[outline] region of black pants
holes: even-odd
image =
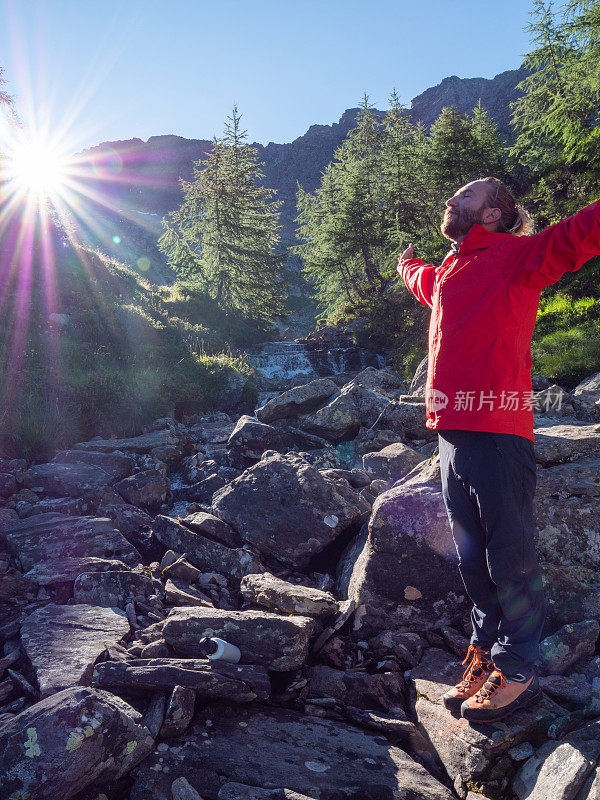
[[[473,626],[472,643],[490,649],[495,666],[511,679],[527,680],[539,655],[539,642],[545,615],[545,605],[541,577],[536,558],[533,501],[537,480],[533,441],[517,435],[452,429],[439,431],[439,449],[443,495],[459,560],[459,567],[466,591],[473,604],[471,617]]]

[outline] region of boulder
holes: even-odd
[[[550,741],[543,744],[533,756],[523,765],[513,781],[512,787],[519,800],[573,800],[583,786],[586,779],[592,772],[600,754],[600,724],[595,721],[571,733],[566,737],[558,741]]]
[[[536,461],[545,466],[549,466],[576,459],[597,457],[600,447],[600,432],[597,425],[578,425],[560,424],[534,429]]]
[[[84,498],[80,497],[73,498],[67,497],[59,497],[57,498],[45,498],[38,501],[29,509],[19,514],[19,517],[24,518],[44,513],[57,513],[63,515],[78,517],[83,516],[93,511],[96,505],[97,497]],[[102,512],[98,516],[105,516]]]
[[[282,787],[323,800],[451,800],[454,795],[402,750],[383,739],[380,734],[367,732],[345,723],[305,716],[295,711],[279,708],[254,709],[206,706],[200,713],[183,738],[172,740],[169,752],[156,752],[139,767],[130,796],[131,800],[162,800],[167,797],[172,783],[177,777],[185,777],[202,797],[217,798],[211,773],[225,779],[226,783],[239,783],[263,788]]]
[[[407,445],[400,443],[393,443],[377,452],[369,452],[363,456],[363,469],[373,480],[380,479],[393,484],[408,473],[424,459],[423,455]]]
[[[102,571],[85,572],[78,575],[74,585],[74,601],[78,604],[86,604],[105,607],[116,607],[124,610],[127,603],[132,597],[149,597],[154,591],[152,581],[147,573],[137,572],[130,570]]]
[[[133,546],[139,549],[145,549],[150,542],[153,519],[144,511],[136,506],[124,502],[120,503],[110,503],[99,506],[97,510],[98,515],[108,517],[114,525]]]
[[[426,383],[428,367],[428,356],[425,356],[418,365],[413,376],[408,393],[413,396],[424,397],[425,395]]]
[[[549,725],[569,716],[563,708],[544,696],[530,706],[516,711],[505,719],[497,723],[472,725],[460,716],[454,716],[442,705],[442,695],[460,680],[464,672],[464,666],[459,659],[440,649],[432,648],[425,652],[420,664],[411,671],[410,677],[415,703],[415,711],[419,725],[429,739],[451,780],[460,776],[464,782],[481,779],[485,777],[504,753],[521,742],[541,740],[547,738]]]
[[[390,398],[397,397],[399,393],[404,392],[408,389],[408,382],[397,373],[389,369],[377,369],[371,366],[364,369],[355,376],[346,386],[359,386],[379,393]]]
[[[303,415],[311,411],[337,391],[337,386],[330,378],[319,378],[302,385],[294,387],[271,399],[261,407],[256,410],[256,415],[259,421],[265,423],[270,423],[276,420]]]
[[[376,427],[386,430],[391,430],[401,435],[403,439],[413,440],[418,439],[432,440],[437,438],[437,432],[429,429],[425,426],[426,420],[425,403],[409,395],[401,395],[397,400],[391,403],[385,410],[379,419]]]
[[[184,732],[193,718],[196,694],[194,689],[177,685],[173,689],[166,710],[165,719],[160,730],[160,736],[162,739],[176,736]]]
[[[468,611],[464,589],[457,566],[456,552],[441,492],[438,456],[435,461],[422,463],[375,500],[368,526],[368,537],[356,561],[351,548],[346,559],[354,562],[348,588],[348,597],[357,604],[354,627],[362,636],[397,627],[413,630],[442,627],[463,620]]]
[[[334,698],[343,706],[351,706],[363,709],[376,709],[387,711],[404,705],[404,684],[401,675],[397,672],[391,672],[371,674],[366,672],[348,671],[336,669],[321,664],[307,669],[307,675],[309,682],[309,689],[308,698]]]
[[[168,605],[175,606],[213,606],[212,600],[193,587],[183,581],[175,579],[167,579],[165,586],[165,598]]]
[[[217,541],[230,548],[236,548],[242,543],[239,537],[230,525],[212,514],[205,512],[198,512],[190,514],[179,521],[193,531],[201,534],[206,537]]]
[[[233,549],[190,530],[175,520],[165,516],[158,515],[155,520],[154,532],[157,539],[166,547],[170,548],[179,553],[185,553],[192,564],[202,571],[212,571],[227,575],[230,579],[239,580],[246,574],[260,572],[264,572],[265,568],[254,554],[243,548]]]
[[[338,611],[338,602],[331,593],[282,580],[269,573],[246,575],[241,582],[240,590],[246,601],[283,614],[293,614],[314,617],[326,617]]]
[[[94,782],[108,783],[125,775],[153,750],[154,742],[147,729],[140,724],[141,715],[124,701],[106,692],[84,687],[73,687],[54,694],[30,707],[0,726],[0,761],[3,765],[2,797],[23,800],[52,800],[56,798],[67,800],[77,795]]]
[[[0,498],[5,500],[17,491],[17,482],[15,476],[9,473],[0,473]]]
[[[281,616],[261,611],[229,611],[218,609],[181,607],[172,609],[164,623],[163,632],[165,640],[177,652],[185,656],[197,657],[202,655],[198,642],[204,636],[217,636],[237,646],[241,652],[241,664],[262,664],[273,670],[280,671],[300,668],[307,658],[309,638],[313,631],[314,621],[307,617]]]
[[[26,617],[21,628],[21,641],[35,672],[41,692],[44,696],[76,684],[90,684],[93,666],[96,659],[108,644],[117,643],[131,630],[125,613],[113,609],[81,604],[72,606],[49,604]]]
[[[600,419],[600,371],[585,379],[575,387],[571,394],[573,398],[580,402],[588,412],[592,414],[596,419]]]
[[[578,623],[566,625],[558,631],[540,642],[540,661],[544,675],[559,675],[564,673],[574,664],[578,661],[594,654],[596,641],[600,632],[600,626],[596,620],[589,620]]]
[[[383,410],[389,406],[390,400],[383,395],[358,385],[348,384],[333,396],[327,405],[302,419],[302,428],[310,433],[320,436],[334,443],[353,438],[361,426],[369,427],[375,424]]]
[[[0,522],[0,540],[4,539],[9,551],[25,572],[39,565],[50,568],[52,564],[60,563],[66,558],[83,558],[92,557],[117,559],[133,566],[141,561],[139,552],[129,544],[119,531],[114,529],[109,519],[90,517],[75,517],[54,513],[46,513],[32,516],[19,521],[13,520]]]
[[[170,481],[163,473],[156,469],[149,469],[137,473],[116,483],[114,488],[126,502],[150,512],[157,512],[170,495]]]
[[[218,491],[213,498],[213,512],[233,527],[244,541],[256,547],[260,553],[299,568],[306,566],[313,555],[320,552],[344,530],[368,513],[368,505],[351,489],[345,488],[325,479],[319,471],[298,455],[291,453],[282,455],[268,451],[260,462],[247,470],[229,484]]]
[[[207,659],[149,658],[134,658],[127,661],[105,661],[96,665],[93,675],[93,685],[100,688],[109,688],[113,690],[143,693],[171,690],[176,686],[186,687],[194,691],[199,696],[216,699],[223,699],[241,703],[250,702],[258,698],[267,699],[270,693],[270,684],[266,669],[260,665],[243,665],[220,662],[212,662]]]

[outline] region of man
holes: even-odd
[[[441,231],[454,244],[440,266],[427,265],[414,256],[411,244],[398,260],[398,271],[415,298],[432,309],[429,331],[429,355],[426,388],[426,426],[438,432],[443,497],[459,559],[460,574],[473,605],[471,616],[473,631],[463,679],[443,697],[446,706],[472,721],[498,720],[531,702],[540,692],[535,669],[545,611],[542,583],[535,552],[533,501],[537,479],[534,451],[531,343],[542,288],[555,283],[565,272],[578,270],[589,258],[600,253],[600,200],[533,236],[529,217],[506,187],[495,178],[481,178],[462,187],[447,202]]]

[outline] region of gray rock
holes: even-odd
[[[428,364],[428,356],[425,356],[419,364],[416,369],[409,388],[409,394],[414,396],[423,397],[425,396],[426,381]]]
[[[73,687],[57,693],[35,704],[0,726],[0,761],[6,768],[3,776],[2,797],[36,800],[70,799],[96,781],[106,783],[124,776],[153,750],[154,743],[147,729],[140,724],[141,715],[122,700],[106,692],[83,687]]]
[[[273,789],[265,789],[235,782],[229,782],[220,789],[218,796],[218,800],[314,800],[314,794],[312,797],[283,788]]]
[[[580,706],[585,706],[590,700],[592,696],[592,683],[583,675],[574,675],[570,677],[559,675],[553,675],[540,678],[540,686],[545,693],[560,703],[565,702]]]
[[[162,568],[162,574],[164,578],[172,578],[182,580],[188,583],[195,583],[203,573],[188,562],[184,556],[181,556]],[[168,554],[174,551],[167,551]]]
[[[300,568],[306,566],[311,557],[322,550],[344,530],[368,512],[368,507],[353,490],[326,480],[318,470],[294,453],[282,454],[267,452],[262,460],[215,494],[213,498],[213,509],[216,515],[230,524],[245,541],[255,546],[263,554]]]
[[[576,459],[597,457],[600,447],[600,432],[597,425],[575,425],[562,424],[540,428],[534,428],[536,460],[545,466],[549,466]]]
[[[200,712],[190,731],[181,739],[173,740],[169,752],[154,754],[138,769],[130,800],[156,800],[167,797],[170,784],[176,777],[185,776],[199,793],[212,799],[218,794],[211,793],[210,774],[215,772],[230,782],[263,787],[285,787],[298,793],[322,800],[450,800],[453,794],[405,753],[376,734],[365,732],[343,722],[317,719],[284,709],[246,710],[208,706]],[[183,746],[173,753],[174,745]]]
[[[577,796],[576,800],[600,800],[600,770],[595,769],[589,776],[581,788],[580,792]]]
[[[96,665],[93,675],[93,685],[99,688],[103,688],[141,693],[171,690],[176,686],[182,686],[193,690],[199,696],[217,699],[225,699],[241,703],[250,702],[258,698],[265,699],[269,697],[270,685],[266,667],[259,665],[248,665],[213,662],[205,658],[189,659],[167,658],[134,658],[127,661],[105,661]]]
[[[97,465],[82,463],[55,463],[51,462],[31,467],[23,476],[23,483],[25,487],[41,487],[47,494],[57,497],[89,497],[110,484],[111,480],[110,473]]]
[[[284,453],[294,448],[313,449],[323,447],[327,443],[322,439],[292,428],[276,428],[258,421],[247,415],[243,415],[239,419],[227,443],[230,463],[239,469],[243,469],[259,461],[263,452],[267,450],[276,450]]]
[[[50,513],[50,512],[77,517],[85,515],[93,509],[96,503],[95,498],[86,499],[81,497],[75,498],[63,497],[43,499],[32,505],[30,509],[20,514],[21,518],[44,513]],[[98,516],[105,516],[101,512]]]
[[[41,586],[50,586],[56,584],[73,582],[81,573],[88,572],[123,571],[129,568],[123,561],[115,559],[109,559],[93,557],[82,557],[80,558],[69,558],[61,559],[44,564],[38,564],[26,573],[26,577]]]
[[[160,730],[160,738],[170,738],[179,735],[185,731],[193,718],[196,693],[192,688],[177,685],[173,689],[167,706],[165,719]]]
[[[50,568],[53,563],[59,563],[66,558],[96,557],[117,559],[133,566],[141,561],[139,552],[129,544],[119,531],[115,530],[109,519],[90,517],[74,517],[53,513],[35,515],[19,521],[0,521],[0,538],[5,540],[9,551],[21,566],[22,571],[27,571],[39,565]]]
[[[405,439],[423,439],[428,440],[436,438],[437,434],[425,426],[426,419],[425,402],[417,401],[414,397],[401,395],[398,400],[391,403],[386,409],[378,421],[377,426],[381,429],[393,431],[399,434]]]
[[[518,798],[524,800],[573,800],[587,777],[592,771],[600,753],[600,725],[596,721],[574,732],[558,742],[550,741],[543,744],[535,754],[521,768],[513,782],[512,787]]]
[[[378,479],[386,481],[392,484],[407,474],[424,459],[422,454],[410,447],[401,443],[394,443],[377,452],[371,452],[363,455],[363,467],[366,473],[374,480]]]
[[[328,378],[318,378],[306,384],[294,387],[271,399],[261,407],[256,410],[256,415],[259,421],[267,423],[288,417],[295,417],[313,410],[323,401],[327,399],[337,391],[337,385]]]
[[[57,453],[50,463],[61,464],[79,464],[83,463],[95,466],[100,468],[106,473],[107,483],[112,483],[128,476],[134,470],[134,463],[132,458],[124,453],[118,452],[107,453],[99,451],[64,450]]]
[[[270,573],[246,575],[241,582],[240,590],[245,599],[249,602],[283,614],[294,614],[315,617],[328,616],[338,611],[338,602],[331,593],[285,581],[276,577]]]
[[[200,796],[184,777],[179,777],[171,785],[171,793],[173,800],[203,800]]]
[[[335,443],[352,438],[356,435],[360,427],[369,427],[375,424],[379,416],[390,403],[389,399],[374,391],[356,385],[348,384],[333,396],[327,405],[302,419],[302,428],[311,433],[315,434]]]
[[[192,531],[175,520],[158,514],[155,519],[154,532],[157,539],[165,546],[174,550],[179,553],[185,553],[190,562],[202,571],[213,571],[226,575],[235,580],[239,580],[246,574],[266,571],[264,567],[256,556],[244,548],[232,549]]]
[[[130,598],[138,596],[149,597],[154,591],[151,578],[145,573],[137,572],[130,570],[119,570],[121,571],[88,572],[82,573],[77,577],[74,587],[74,597],[75,603],[86,604],[107,607],[116,607],[124,610],[127,602]]]
[[[78,443],[74,446],[76,450],[89,451],[94,451],[106,453],[112,453],[116,450],[140,454],[148,453],[154,448],[179,443],[180,437],[169,429],[163,429],[154,431],[135,437],[123,439],[104,439],[97,437],[87,442]]]
[[[212,600],[193,587],[186,583],[177,579],[167,579],[165,586],[165,598],[167,603],[172,606],[213,606]]]
[[[365,636],[395,627],[410,629],[438,628],[462,620],[467,612],[467,604],[456,561],[456,553],[441,492],[438,457],[434,463],[424,462],[375,500],[368,526],[368,537],[361,553],[355,561],[349,583],[348,595],[357,605],[353,628]]]
[[[153,523],[152,517],[139,508],[124,501],[120,503],[109,503],[98,507],[97,513],[110,519],[116,529],[120,531],[127,540],[136,548],[144,547],[149,541]]]
[[[558,631],[545,639],[540,644],[540,658],[542,669],[546,675],[560,675],[564,673],[579,660],[585,657],[593,655],[597,639],[600,632],[600,626],[596,620],[588,620],[583,622],[566,625]]]
[[[170,483],[167,477],[156,469],[149,469],[135,474],[116,483],[114,487],[126,502],[151,512],[156,512],[167,499],[170,493]]]
[[[594,416],[600,420],[600,371],[588,377],[578,384],[572,392],[572,396],[577,400]]]
[[[214,515],[206,512],[197,512],[187,516],[179,521],[193,531],[220,542],[230,548],[236,548],[242,543],[239,537],[230,525],[229,525]]]
[[[426,651],[420,664],[411,671],[411,683],[416,697],[415,710],[418,722],[433,746],[451,780],[460,775],[464,781],[483,778],[504,753],[521,742],[546,737],[549,725],[567,716],[567,712],[551,700],[544,696],[529,707],[519,710],[500,722],[484,725],[470,725],[467,720],[452,715],[444,707],[441,699],[443,694],[460,680],[465,668],[458,659],[441,650],[433,648]]]
[[[119,642],[131,630],[126,615],[113,609],[81,604],[72,606],[49,604],[26,617],[21,628],[21,639],[23,647],[33,667],[43,697],[75,684],[89,684],[92,678],[93,664],[108,644]]]
[[[17,482],[15,476],[9,473],[0,473],[0,498],[5,499],[17,491]]]
[[[337,700],[343,705],[348,705],[363,709],[378,709],[387,711],[396,706],[402,706],[404,702],[404,686],[402,678],[397,672],[378,673],[372,674],[365,672],[347,671],[335,669],[322,665],[318,665],[307,669],[307,675],[309,682],[308,698],[325,698],[330,697]]]
[[[307,617],[286,617],[260,611],[227,611],[219,609],[197,608],[175,608],[169,614],[163,628],[164,638],[175,651],[185,656],[201,656],[198,643],[203,636],[218,636],[237,646],[242,654],[241,663],[263,664],[272,670],[283,671],[301,667],[306,659],[308,651],[308,641],[313,629],[314,621]]]

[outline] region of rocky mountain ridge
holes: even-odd
[[[202,159],[211,146],[211,140],[189,139],[173,135],[151,136],[147,142],[137,139],[102,143],[79,154],[78,176],[102,196],[102,203],[94,204],[92,216],[105,232],[104,237],[91,230],[85,231],[77,224],[78,233],[86,243],[134,265],[140,257],[149,258],[152,265],[150,275],[156,279],[168,279],[170,275],[156,246],[156,240],[162,231],[160,221],[165,214],[179,205],[181,198],[179,179],[190,180],[193,161]],[[276,189],[282,202],[283,239],[288,243],[293,239],[296,189],[299,182],[307,191],[313,191],[335,150],[354,126],[358,108],[345,110],[338,122],[328,125],[311,125],[307,131],[290,143],[281,144],[270,142],[265,146],[254,143],[265,166],[265,184]],[[503,131],[508,132],[510,115],[509,104],[519,96],[516,86],[527,74],[524,68],[503,72],[491,79],[478,78],[462,79],[452,75],[413,99],[409,113],[413,120],[431,124],[445,106],[453,106],[468,113],[480,100]],[[119,243],[112,241],[116,231],[119,235]]]
[[[461,675],[468,642],[468,611],[442,498],[435,433],[425,427],[423,364],[410,384],[385,366],[319,375],[314,378],[266,371],[269,398],[257,409],[243,408],[235,395],[216,413],[156,420],[140,437],[83,441],[39,465],[16,459],[0,462],[0,797],[4,800],[296,800],[526,800],[596,800],[600,783],[600,580],[600,372],[592,375],[569,393],[534,375],[538,548],[550,608],[542,645],[542,698],[499,724],[472,726],[444,709],[440,697]],[[208,660],[200,641],[205,635],[222,637],[241,650],[238,664]],[[313,339],[341,349],[351,333],[336,328],[317,331]]]

